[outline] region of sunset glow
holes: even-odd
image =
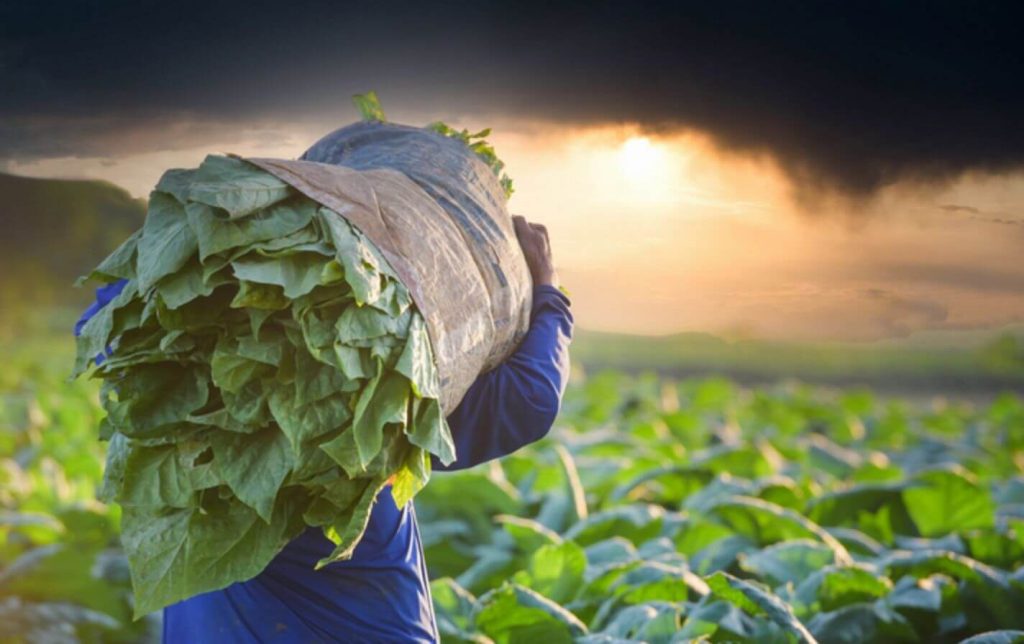
[[[662,161],[662,152],[652,144],[649,138],[636,136],[628,139],[622,144],[621,153],[624,174],[632,179],[642,179],[658,169],[659,165]]]
[[[1017,256],[1022,226],[1015,224],[1014,204],[1024,203],[1024,181],[1018,174],[999,177],[970,176],[932,190],[905,184],[883,192],[870,202],[855,204],[827,198],[812,206],[795,201],[792,183],[771,160],[722,151],[708,136],[691,131],[655,136],[629,125],[568,127],[534,122],[470,121],[453,123],[473,130],[492,125],[492,141],[517,185],[509,209],[547,224],[561,275],[573,294],[579,323],[591,329],[664,334],[688,329],[776,338],[869,340],[920,330],[1013,324],[1024,314],[1024,302],[1014,283],[1024,283]],[[52,159],[8,166],[10,171],[25,175],[100,178],[126,188],[143,199],[166,168],[197,166],[206,154],[229,151],[246,156],[294,158],[338,121],[218,128],[219,138],[156,152]],[[429,122],[434,114],[408,116],[409,122]]]

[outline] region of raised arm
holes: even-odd
[[[573,322],[568,298],[558,289],[546,230],[519,217],[515,219],[517,232],[535,283],[530,329],[516,352],[495,369],[479,376],[448,420],[456,448],[456,460],[447,466],[432,458],[433,469],[446,471],[464,469],[508,454],[545,436],[555,420],[568,379],[569,365],[568,347],[571,339]]]
[[[545,436],[555,420],[568,377],[569,366],[568,351],[573,322],[568,299],[552,285],[535,288],[530,330],[517,351],[495,369],[478,377],[454,412],[447,417],[456,449],[456,460],[446,466],[432,456],[433,469],[446,471],[464,469],[508,454]]]

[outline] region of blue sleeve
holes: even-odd
[[[122,292],[128,280],[121,279],[97,288],[95,301],[85,310],[74,326],[74,336],[79,336],[86,323],[94,316],[105,306]],[[108,346],[106,350],[103,354],[98,354],[95,359],[95,364],[100,365],[105,358],[110,356],[110,349]]]
[[[551,285],[535,288],[529,331],[517,351],[496,368],[478,377],[456,409],[447,418],[456,449],[456,460],[445,467],[436,457],[432,457],[432,469],[446,471],[464,469],[508,454],[545,436],[554,423],[568,379],[569,365],[568,347],[571,339],[573,321],[568,298]]]

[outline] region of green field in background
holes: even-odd
[[[947,400],[923,406],[896,399],[885,390],[822,388],[788,382],[746,387],[724,378],[683,378],[603,369],[585,333],[574,348],[578,369],[552,435],[506,459],[463,472],[437,474],[416,500],[440,629],[446,641],[645,642],[710,641],[908,641],[953,642],[980,631],[1024,627],[1024,552],[1024,405],[1018,397],[992,390],[986,403]],[[92,500],[102,472],[103,444],[95,439],[101,414],[94,382],[66,382],[74,349],[67,329],[75,312],[45,316],[0,349],[0,590],[0,641],[157,641],[158,616],[130,623],[130,582],[117,539],[118,510]],[[633,350],[633,368],[673,370],[671,361],[653,342],[648,353]],[[767,371],[772,353],[766,349],[753,361]],[[786,365],[813,363],[805,356]],[[690,352],[703,360],[718,354]]]

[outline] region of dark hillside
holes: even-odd
[[[142,223],[146,202],[134,198],[121,188],[106,182],[83,180],[36,179],[0,173],[0,309],[0,314],[8,316],[26,307],[61,303],[78,304],[86,301],[91,294],[90,290],[72,288],[74,280],[94,266]]]

